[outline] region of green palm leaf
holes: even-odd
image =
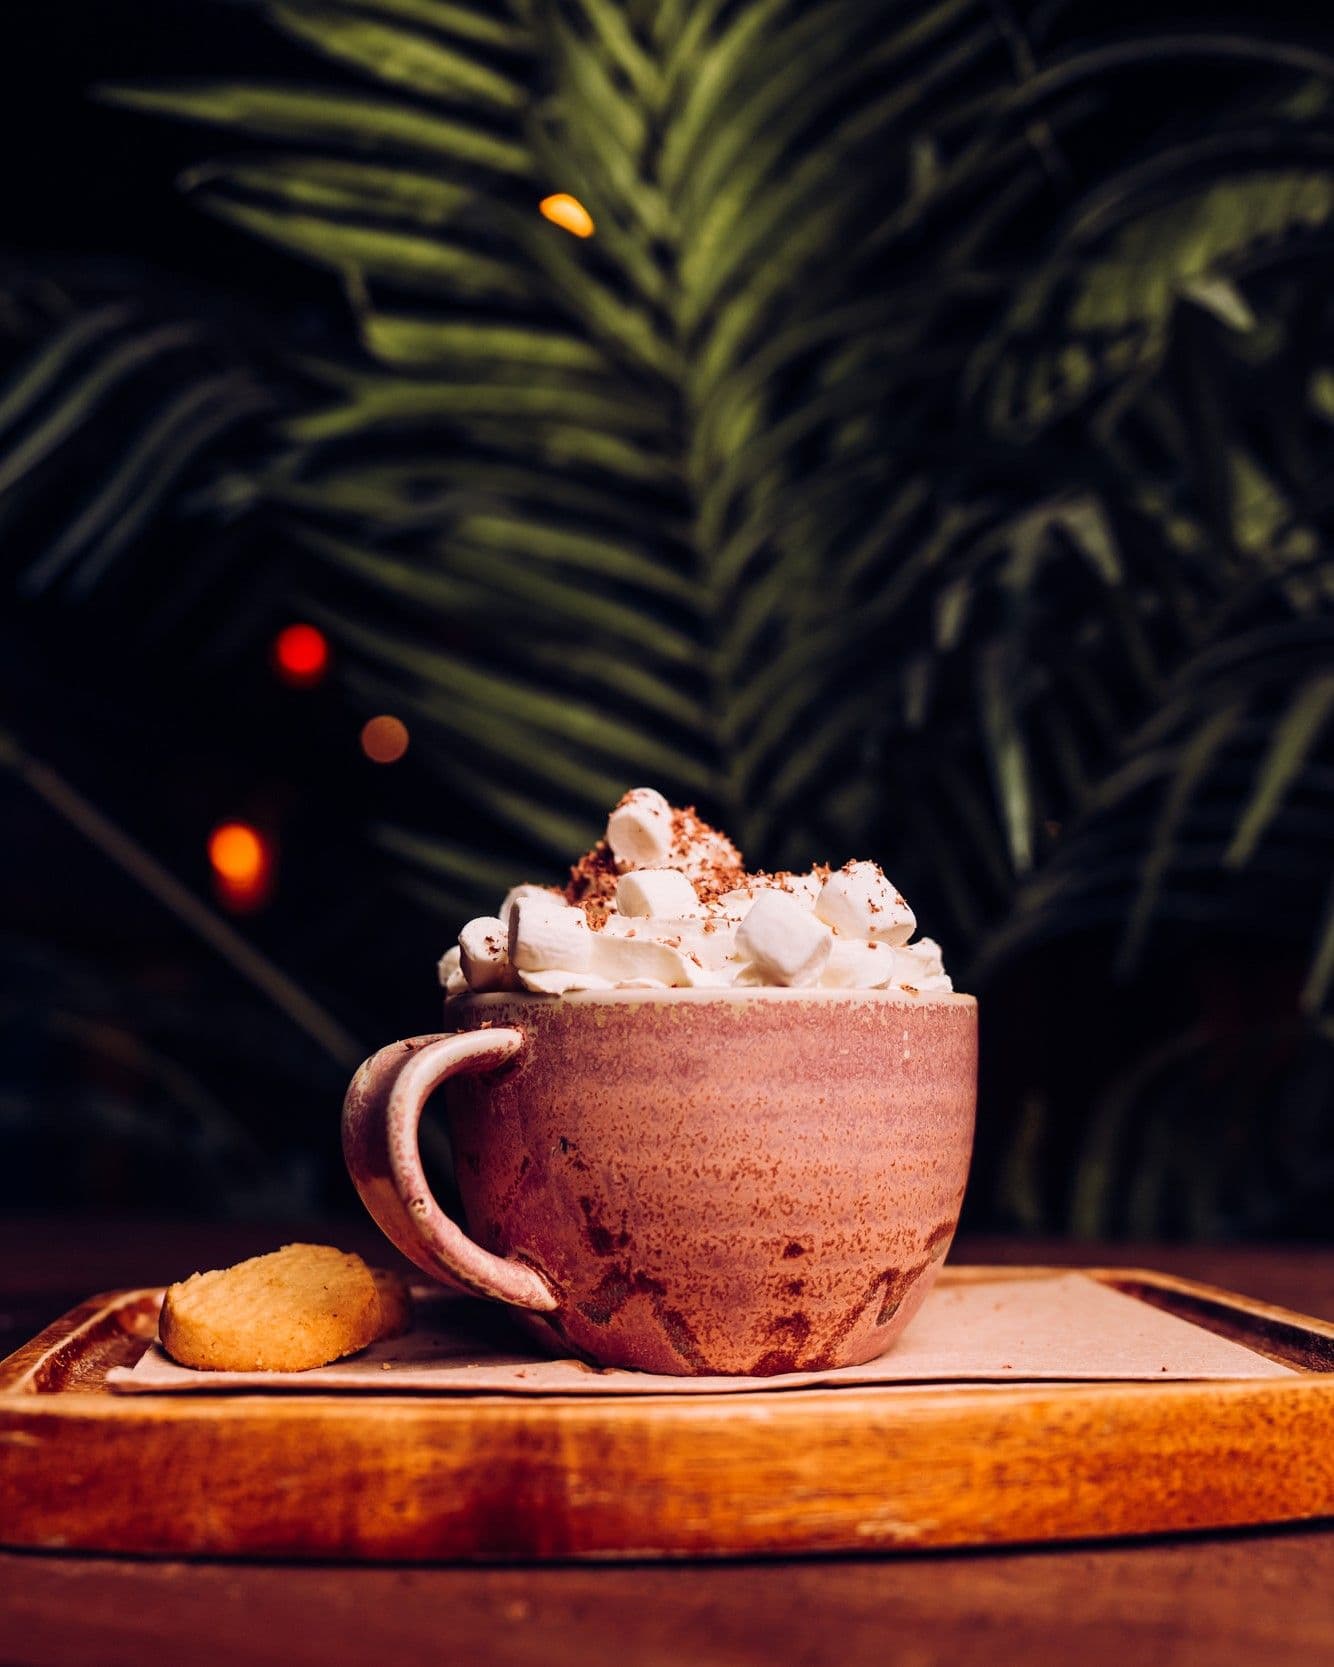
[[[408,599],[431,615],[481,619],[514,609],[518,635],[491,668],[474,652],[472,698],[427,692],[445,663],[425,642],[389,655],[387,634],[343,628],[351,658],[391,665],[474,794],[486,797],[468,764],[488,722],[509,768],[521,771],[535,706],[560,701],[573,754],[535,764],[541,792],[559,773],[591,818],[616,781],[577,762],[589,750],[614,753],[629,784],[638,765],[737,817],[763,842],[779,806],[786,812],[828,772],[828,746],[859,729],[846,708],[814,723],[832,675],[836,633],[806,618],[837,570],[817,553],[826,519],[806,514],[796,537],[793,461],[875,403],[875,381],[843,377],[792,420],[774,422],[775,389],[828,340],[828,297],[801,294],[831,245],[857,237],[866,193],[855,172],[831,195],[814,163],[788,167],[791,145],[830,116],[849,161],[905,121],[915,97],[881,99],[872,74],[949,40],[949,53],[986,54],[992,28],[975,5],[928,6],[875,46],[871,64],[856,69],[847,46],[876,40],[876,24],[848,4],[819,21],[780,5],[694,15],[648,40],[614,6],[585,4],[578,17],[495,17],[522,55],[498,60],[453,17],[436,30],[422,7],[359,8],[301,2],[268,8],[278,27],[353,68],[375,88],[366,94],[228,85],[115,93],[124,102],[299,143],[305,150],[196,170],[190,180],[203,206],[266,240],[341,271],[354,291],[371,297],[360,329],[378,372],[313,367],[335,390],[330,403],[286,425],[294,450],[267,487],[286,513],[309,518],[301,539],[378,597]],[[511,183],[524,172],[585,196],[599,230],[581,245],[515,203]],[[402,443],[413,432],[418,451],[434,444],[441,487],[428,500],[400,495],[416,479],[398,465],[370,470],[354,461],[356,446]],[[767,707],[784,715],[749,734],[757,679],[786,649],[804,669]],[[510,652],[531,643],[528,723],[504,711]],[[490,502],[447,458],[460,446],[479,475],[508,481],[508,501]],[[427,296],[452,309],[482,299],[511,316],[477,321],[423,309]],[[612,649],[596,667],[579,644],[592,628]],[[774,767],[793,725],[811,733],[782,769]],[[500,180],[501,201],[484,208],[477,169]],[[596,704],[613,689],[623,704],[595,729]],[[353,521],[352,539],[319,530],[331,513]],[[670,712],[679,741],[666,750],[653,729]],[[411,312],[382,304],[391,289],[418,297]],[[563,659],[575,688],[540,681]],[[715,738],[730,736],[750,762],[719,755]],[[327,148],[380,152],[374,163],[344,160]],[[644,487],[660,494],[659,510],[644,522]],[[720,129],[709,118],[722,99],[733,115]]]
[[[6,553],[22,590],[31,596],[61,587],[68,596],[86,595],[161,512],[181,483],[222,441],[269,407],[270,395],[245,367],[220,368],[207,328],[186,319],[149,319],[135,302],[118,300],[76,311],[60,296],[60,312],[0,374],[0,525],[11,529]]]
[[[1327,169],[1262,169],[1186,191],[1180,185],[1154,206],[1119,204],[1119,222],[1102,211],[1076,217],[1044,269],[1022,289],[1006,320],[1004,343],[979,360],[979,369],[991,360],[993,420],[1000,426],[1024,431],[1050,424],[1109,381],[1124,378],[1163,358],[1177,309],[1188,301],[1207,308],[1235,330],[1249,331],[1255,318],[1235,282],[1258,260],[1271,262],[1289,255],[1296,244],[1326,229],[1334,215],[1334,175]]]
[[[209,83],[108,93],[126,109],[193,121],[267,148],[192,169],[185,181],[200,209],[343,280],[348,345],[291,364],[303,394],[274,422],[271,448],[216,490],[242,496],[295,548],[307,610],[336,638],[347,696],[409,717],[416,765],[479,837],[399,827],[378,834],[431,908],[491,905],[505,879],[548,873],[598,832],[608,799],[646,773],[729,823],[756,860],[808,860],[834,839],[885,858],[948,949],[988,978],[1048,937],[1097,932],[1123,966],[1177,928],[1262,921],[1302,944],[1327,905],[1332,536],[1327,451],[1334,335],[1322,307],[1334,197],[1329,58],[1318,42],[1261,33],[1101,33],[1081,14],[1001,8],[979,0],[535,4],[525,0],[259,0],[259,8],[331,84]],[[1165,1046],[1108,1092],[1072,1196],[1077,1220],[1096,1226],[1112,1148],[1135,1143],[1127,1215],[1148,1223],[1182,1187],[1180,1148],[1157,1113],[1198,1054]],[[21,438],[13,492],[135,365],[93,350],[121,328],[105,318],[55,339],[0,399]],[[123,548],[140,483],[168,483],[179,463],[167,443],[247,391],[221,382],[168,404],[49,550],[42,582]],[[1265,64],[1244,91],[1163,109],[1137,77],[1157,63],[1232,65]],[[557,191],[577,196],[597,229],[577,239],[537,211]],[[1306,1000],[1319,1007],[1334,979],[1334,927],[1318,928]],[[1192,1220],[1216,1220],[1227,1177],[1202,1180]],[[1031,1098],[1019,1132],[1036,1152],[1045,1111]]]

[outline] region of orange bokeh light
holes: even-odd
[[[369,720],[363,727],[360,738],[361,747],[366,757],[377,764],[387,764],[397,762],[407,752],[410,738],[407,726],[398,718],[391,715],[379,715]]]
[[[271,892],[274,864],[272,846],[253,826],[238,821],[218,825],[210,835],[207,849],[217,894],[226,906],[238,911],[255,907],[264,902]]]
[[[273,643],[273,661],[278,674],[285,682],[298,687],[312,686],[320,681],[327,671],[330,657],[329,646],[324,634],[315,627],[305,623],[294,623],[281,630]]]
[[[595,230],[595,224],[587,209],[574,197],[567,193],[557,193],[545,197],[539,204],[539,212],[550,221],[580,239],[592,236]]]
[[[267,856],[262,838],[254,828],[244,823],[225,823],[214,829],[209,841],[209,859],[218,878],[233,884],[253,884],[267,868]]]

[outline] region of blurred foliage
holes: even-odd
[[[1110,8],[979,0],[562,0],[255,0],[255,8],[311,58],[299,84],[223,81],[103,90],[119,106],[208,125],[233,149],[182,180],[199,208],[333,276],[347,300],[348,340],[280,358],[223,336],[221,365],[200,367],[190,322],[92,305],[54,319],[0,389],[0,518],[17,516],[44,479],[65,483],[23,546],[22,586],[46,605],[100,604],[151,518],[187,509],[201,526],[260,525],[282,550],[284,594],[334,638],[348,702],[408,719],[424,809],[373,828],[380,860],[447,929],[521,876],[557,875],[625,787],[646,779],[722,821],[756,862],[880,856],[991,1016],[993,1052],[1039,1054],[1051,1026],[1089,1072],[1057,1089],[1021,1056],[1003,1079],[1018,1091],[984,1116],[977,1219],[1098,1232],[1316,1231],[1330,1221],[1334,892],[1330,854],[1334,316],[1328,299],[1334,202],[1334,57],[1266,15],[1226,31],[1132,25]],[[597,225],[581,242],[535,211],[549,191],[575,194]],[[169,354],[176,366],[125,428],[111,402]],[[221,615],[255,613],[221,562],[215,595]],[[158,557],[150,586],[164,600],[198,579]],[[71,454],[86,434],[97,460],[70,495]]]

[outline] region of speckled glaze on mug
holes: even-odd
[[[860,1363],[881,1354],[907,1326],[933,1282],[956,1229],[972,1148],[977,1054],[977,1003],[969,996],[914,997],[894,991],[594,992],[558,998],[511,995],[468,996],[449,1010],[459,1032],[396,1043],[366,1062],[348,1090],[343,1139],[350,1172],[374,1217],[411,1260],[441,1282],[511,1303],[544,1329],[546,1344],[606,1364],[678,1375],[769,1375]],[[421,1173],[416,1126],[431,1090],[444,1080],[451,1137],[470,1239],[438,1210]]]

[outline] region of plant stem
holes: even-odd
[[[263,994],[340,1065],[352,1069],[368,1051],[310,996],[187,888],[132,837],[116,825],[52,768],[26,754],[13,736],[0,729],[0,766],[9,769],[23,784]]]

